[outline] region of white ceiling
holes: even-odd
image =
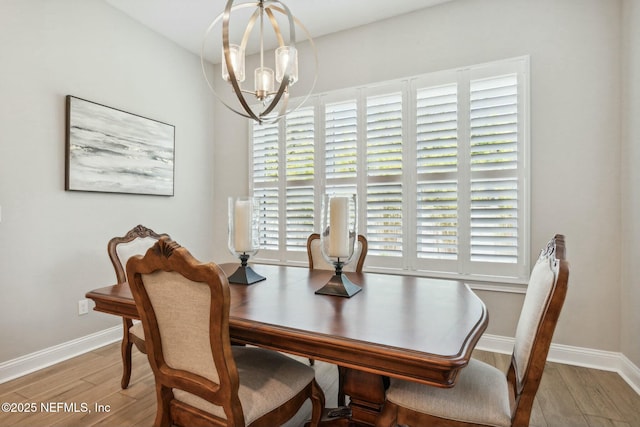
[[[109,4],[118,9],[140,23],[172,40],[179,45],[200,56],[204,35],[209,25],[225,8],[226,0],[104,0]],[[302,22],[313,38],[421,9],[451,0],[284,0],[292,14]],[[215,63],[221,62],[217,49],[211,49],[211,53],[206,55],[208,60]],[[236,5],[247,1],[236,1]],[[274,46],[265,46],[266,49]]]

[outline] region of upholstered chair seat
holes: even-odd
[[[129,334],[133,337],[137,338],[143,341],[144,341],[144,330],[142,324],[139,322],[135,322],[129,329]]]
[[[472,358],[468,366],[460,372],[456,386],[452,388],[439,388],[414,382],[391,379],[391,386],[386,397],[387,402],[393,403],[417,412],[430,414],[443,419],[459,421],[486,426],[507,427],[511,425],[511,415],[510,411],[507,378],[503,372],[492,366]]]
[[[247,425],[276,408],[281,406],[301,392],[314,379],[315,371],[310,367],[302,364],[283,354],[258,348],[237,346],[233,346],[232,351],[238,371],[240,383],[238,393],[239,399],[243,409],[245,422]],[[174,389],[174,398],[180,401],[224,419],[223,408],[182,390]]]

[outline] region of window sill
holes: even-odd
[[[472,290],[521,294],[526,293],[527,283],[525,279],[508,277],[488,276],[479,276],[461,275],[452,273],[417,270],[416,271],[368,266],[365,265],[364,272],[421,277],[434,278],[461,281],[469,286]],[[254,263],[259,264],[282,265],[298,267],[307,267],[309,263],[297,261],[281,262],[273,260],[263,260],[257,259]]]

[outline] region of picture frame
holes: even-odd
[[[66,136],[65,191],[77,191],[174,196],[175,137],[175,127],[169,124],[130,113],[70,95],[66,95]]]

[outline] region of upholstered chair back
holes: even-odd
[[[532,271],[518,324],[517,323],[513,356],[514,357],[518,381],[522,382],[528,366],[534,341],[537,334],[538,327],[547,308],[551,292],[555,283],[557,266],[552,265],[553,260],[546,256],[541,256],[537,261]]]
[[[127,262],[127,277],[135,300],[141,314],[144,331],[148,343],[147,352],[157,381],[169,388],[175,387],[176,398],[187,393],[212,402],[209,412],[222,419],[228,418],[224,408],[241,407],[236,392],[239,386],[237,369],[232,356],[228,328],[230,298],[228,281],[223,271],[214,263],[201,264],[184,248],[167,238],[161,238],[143,257],[135,256]],[[236,414],[239,425],[244,425],[241,412]]]
[[[127,262],[132,256],[138,255],[142,255],[158,240],[151,237],[140,237],[133,240],[129,242],[124,242],[116,246],[116,252],[118,256],[119,261],[123,264],[123,269]]]
[[[235,427],[252,425],[256,427],[282,425],[296,414],[305,401],[310,399],[312,403],[312,427],[319,424],[324,409],[324,394],[315,380],[315,371],[304,364],[275,351],[249,346],[231,346],[229,329],[230,289],[227,277],[221,268],[213,263],[200,263],[184,248],[167,237],[162,237],[143,256],[135,256],[129,259],[126,269],[129,285],[139,311],[146,338],[148,358],[153,371],[156,384],[157,410],[154,426],[165,427],[176,425],[210,425]]]
[[[141,275],[141,281],[148,296],[159,328],[163,356],[167,366],[173,369],[190,371],[218,383],[219,379],[212,353],[210,341],[210,325],[208,321],[211,304],[211,293],[208,284],[189,280],[177,272],[154,271],[156,272]]]
[[[129,259],[135,255],[142,255],[159,239],[163,236],[169,236],[166,234],[159,234],[148,228],[142,225],[137,225],[121,237],[114,237],[108,242],[107,251],[115,271],[116,279],[118,283],[122,283],[127,280],[125,267]],[[126,389],[129,385],[132,367],[131,356],[131,351],[134,343],[141,352],[146,353],[146,345],[144,341],[144,332],[141,324],[123,316],[123,334],[122,347],[123,373],[121,383],[122,388]]]
[[[110,240],[107,247],[108,253],[115,270],[117,282],[121,283],[126,281],[126,274],[125,267],[128,260],[135,255],[144,255],[147,250],[162,236],[169,236],[166,234],[160,234],[142,225],[138,225],[121,237],[115,237]]]
[[[566,260],[564,235],[556,235],[541,252],[531,273],[520,317],[516,329],[514,348],[510,367],[507,376],[509,384],[515,397],[513,412],[514,416],[513,425],[519,425],[518,416],[528,419],[533,401],[539,385],[555,328],[566,296],[568,281],[568,264]]]

